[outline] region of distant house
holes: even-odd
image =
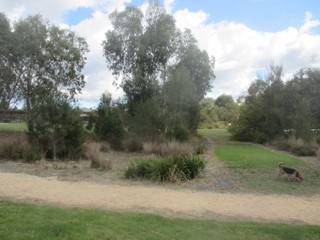
[[[21,110],[14,109],[16,110],[10,110],[0,111],[0,122],[22,122],[26,121],[26,119],[27,113],[25,111]]]
[[[96,109],[90,108],[80,108],[81,112],[80,117],[81,115],[81,117],[84,121],[88,121],[89,119],[90,114],[94,113],[95,111],[96,113]]]

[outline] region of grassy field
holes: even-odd
[[[225,129],[198,129],[198,135],[199,135],[204,138],[210,138],[214,140],[220,140],[218,141],[226,140],[230,137],[230,133]]]
[[[18,132],[22,132],[27,130],[27,127],[26,123],[0,123],[0,131],[9,131]]]
[[[228,222],[223,222],[212,220],[196,220],[173,218],[167,218],[159,216],[147,214],[121,213],[95,210],[77,209],[70,209],[47,206],[15,203],[3,201],[0,204],[0,239],[5,240],[17,240],[21,239],[25,240],[44,239],[48,240],[59,239],[75,239],[80,240],[84,239],[88,240],[93,239],[173,239],[217,239],[222,240],[226,239],[230,240],[235,239],[273,240],[282,239],[298,240],[309,239],[307,240],[319,239],[320,233],[320,227],[308,225],[292,225],[268,223]]]
[[[287,155],[257,146],[249,144],[243,143],[230,143],[226,145],[220,145],[216,146],[215,151],[216,156],[220,159],[226,162],[227,166],[233,168],[251,169],[255,169],[268,172],[273,169],[278,167],[279,162],[284,162],[291,166],[296,166],[296,167],[305,165],[304,161],[298,158]]]
[[[213,139],[214,143],[212,152],[219,160],[223,161],[230,171],[236,182],[241,183],[246,190],[263,193],[287,193],[299,195],[300,194],[317,194],[320,190],[320,170],[314,167],[310,167],[310,163],[297,157],[257,145],[247,143],[233,142],[228,139],[229,133],[223,129],[203,129],[198,131],[199,135],[204,137]],[[278,165],[281,161],[288,165],[298,169],[304,175],[304,179],[302,182],[290,181],[286,175],[278,179],[276,178]]]

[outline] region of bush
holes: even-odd
[[[168,181],[171,182],[175,182],[193,179],[199,175],[204,168],[206,163],[205,159],[198,156],[177,155],[163,158],[158,158],[143,160],[130,164],[125,171],[125,178],[142,178],[149,179],[160,182]]]
[[[194,154],[196,155],[200,155],[205,153],[206,149],[207,149],[205,145],[201,143],[199,143],[195,145],[194,150]]]
[[[57,157],[75,159],[82,155],[83,145],[85,138],[85,133],[79,109],[73,109],[68,100],[63,96],[58,96],[50,97],[50,96],[36,103],[33,107],[29,115],[28,124],[29,130],[28,134],[30,142],[34,149],[39,149],[39,152],[46,153],[46,157],[52,157],[55,161]]]
[[[100,100],[101,101],[98,107],[98,111],[95,120],[95,125],[94,132],[98,137],[100,141],[107,141],[110,145],[113,150],[123,150],[122,141],[124,130],[121,115],[119,111],[116,107],[111,107],[111,97],[103,94]]]
[[[38,151],[34,149],[29,149],[23,152],[23,157],[24,161],[29,162],[33,162],[41,159],[39,152],[40,151]]]
[[[314,156],[316,155],[314,151],[314,150],[311,149],[310,146],[309,146],[305,144],[305,145],[300,146],[296,146],[292,147],[291,151],[296,155],[301,156]]]
[[[301,156],[314,156],[316,155],[319,148],[319,146],[317,142],[316,141],[306,142],[302,139],[300,138],[296,139],[295,137],[291,137],[287,139],[281,139],[274,142],[273,144],[277,146],[279,149],[292,152],[296,155]]]
[[[183,142],[187,141],[189,137],[189,131],[186,127],[178,125],[177,125],[170,129],[166,132],[168,138],[174,140],[172,139],[177,140]]]

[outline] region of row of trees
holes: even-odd
[[[315,68],[301,69],[289,80],[284,82],[282,78],[283,74],[283,70],[281,66],[271,65],[266,78],[259,78],[251,84],[248,90],[248,94],[245,98],[245,104],[241,106],[239,120],[232,126],[230,130],[234,139],[246,141],[261,142],[269,142],[284,135],[284,130],[289,130],[297,138],[301,138],[306,141],[310,141],[312,137],[312,129],[320,129],[320,100],[319,96],[320,88],[320,68]]]
[[[168,137],[184,140],[197,129],[200,111],[200,102],[211,88],[214,77],[214,59],[208,56],[207,52],[200,50],[195,39],[189,30],[182,32],[176,28],[173,17],[167,14],[160,4],[151,1],[145,15],[135,6],[126,7],[124,11],[115,11],[109,16],[114,29],[107,32],[103,44],[103,51],[108,67],[116,78],[115,83],[125,91],[125,101],[116,107],[112,105],[110,96],[102,95],[94,123],[96,135],[102,140],[112,141],[118,144],[122,137],[125,129],[136,134],[145,135],[166,133]],[[53,157],[70,154],[70,149],[76,153],[84,140],[84,134],[78,111],[70,105],[76,94],[80,93],[85,83],[82,71],[85,65],[88,46],[84,38],[77,36],[74,32],[50,24],[42,19],[40,15],[30,16],[11,25],[5,14],[0,13],[0,110],[6,110],[17,103],[23,103],[28,116],[28,131],[32,144],[43,152],[49,152]]]
[[[225,128],[237,121],[239,117],[239,104],[229,95],[223,94],[216,99],[210,98],[206,98],[201,101],[200,106],[200,123],[199,127],[204,128],[221,128],[219,127]]]

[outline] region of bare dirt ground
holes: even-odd
[[[230,190],[235,186],[232,180],[227,178],[217,182],[213,179],[206,177],[193,181],[176,185],[170,184],[158,184],[147,182],[123,180],[119,177],[120,171],[99,171],[95,169],[90,169],[87,161],[52,165],[46,163],[29,164],[12,162],[0,162],[0,199],[37,203],[52,204],[60,206],[92,208],[98,208],[110,210],[155,213],[168,216],[207,219],[273,222],[315,224],[320,226],[320,194],[306,197],[302,196],[276,195],[264,195],[236,192]],[[221,173],[223,166],[219,166],[219,162],[212,161],[208,163],[215,166],[211,169]],[[210,170],[207,175],[215,175]],[[221,189],[230,189],[222,192]]]

